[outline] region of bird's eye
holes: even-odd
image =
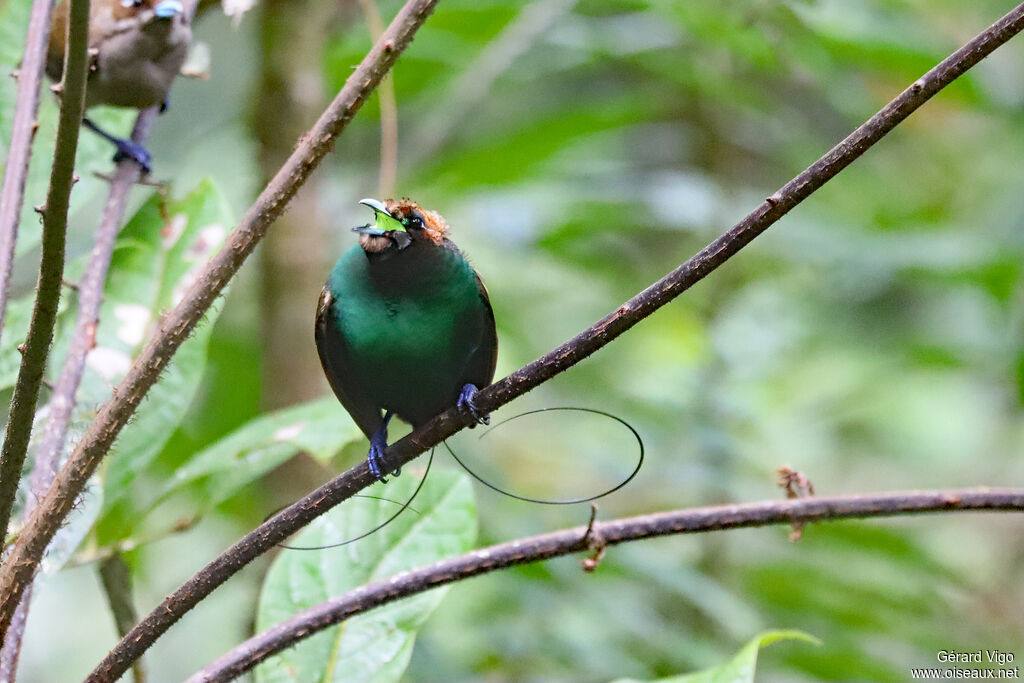
[[[125,8],[136,8],[142,6],[145,0],[121,0],[121,6]]]
[[[408,218],[408,227],[416,229],[424,229],[424,224],[422,218],[419,216],[414,214]]]

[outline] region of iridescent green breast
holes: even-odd
[[[487,383],[491,378],[466,377],[474,356],[493,350],[481,348],[493,337],[493,320],[489,306],[481,294],[474,271],[457,250],[418,243],[379,262],[371,262],[361,248],[355,246],[340,258],[327,281],[332,300],[328,327],[350,385],[359,389],[377,408],[393,410],[406,420],[416,424],[453,405],[464,382]]]

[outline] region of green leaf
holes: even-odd
[[[165,311],[177,304],[200,270],[221,245],[233,220],[225,200],[210,182],[204,182],[184,199],[167,201],[157,195],[147,202],[124,228],[117,243],[107,283],[96,348],[90,353],[78,405],[89,406],[106,399],[110,386],[120,380]],[[140,500],[133,483],[154,459],[184,417],[201,380],[205,365],[207,340],[220,309],[216,304],[180,349],[140,407],[132,423],[122,431],[104,470],[105,505],[97,532],[99,543],[108,544],[128,534],[149,502]]]
[[[800,640],[819,645],[820,641],[804,632],[792,630],[765,631],[752,639],[730,660],[719,666],[693,673],[658,679],[649,683],[752,683],[754,679],[758,654],[761,648],[781,640]],[[642,683],[633,679],[620,679],[612,683]]]
[[[300,452],[308,453],[319,460],[326,461],[348,444],[363,439],[363,434],[332,396],[280,410],[254,419],[196,455],[167,482],[147,515],[152,519],[159,519],[161,515],[154,515],[153,510],[179,495],[186,495],[196,502],[195,517],[203,515],[250,483]]]
[[[411,506],[420,514],[407,510],[390,524],[366,538],[345,546],[313,551],[284,550],[274,562],[263,585],[256,628],[261,631],[305,609],[371,581],[383,579],[397,573],[468,551],[474,543],[477,526],[475,504],[469,479],[459,472],[434,470]],[[256,670],[256,680],[262,683],[301,681],[352,681],[382,683],[398,680],[408,663],[417,631],[448,590],[440,588],[395,602],[354,618],[310,638],[268,660]],[[351,499],[317,520],[292,542],[298,546],[315,546],[336,543],[356,536],[387,520],[399,508],[392,502],[367,498]],[[376,485],[371,493],[401,502],[407,500],[421,480],[408,474],[383,485]]]

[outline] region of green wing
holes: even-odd
[[[319,355],[325,374],[332,389],[341,403],[368,438],[381,426],[383,420],[380,407],[375,405],[357,372],[346,342],[334,320],[335,310],[332,304],[334,299],[326,286],[320,297],[317,310],[315,326],[315,339]]]
[[[471,355],[467,364],[465,382],[471,382],[479,388],[489,385],[492,381],[494,376],[497,362],[498,342],[493,311],[487,290],[479,274],[474,271],[475,278],[481,301],[486,311],[485,328],[482,335],[481,341],[475,352]]]

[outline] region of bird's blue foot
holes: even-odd
[[[370,439],[370,448],[367,459],[368,467],[375,478],[383,483],[387,482],[382,469],[382,459],[387,446],[387,426],[393,414],[389,412],[385,414],[383,423],[374,433]],[[396,477],[400,475],[401,469],[398,468],[391,473]]]
[[[489,415],[480,413],[475,406],[474,397],[478,390],[476,386],[472,384],[465,384],[460,393],[457,403],[457,408],[464,413],[468,413],[476,424],[482,424],[486,425],[490,424],[490,420]]]
[[[144,175],[151,172],[152,158],[150,152],[142,145],[127,139],[115,139],[113,141],[117,149],[113,159],[114,163],[127,159],[134,161],[139,165]]]
[[[136,162],[141,168],[144,174],[150,174],[152,158],[148,150],[140,144],[128,139],[124,139],[111,135],[102,129],[89,119],[84,117],[82,125],[115,145],[117,151],[113,159],[116,163],[126,159],[130,159]]]

